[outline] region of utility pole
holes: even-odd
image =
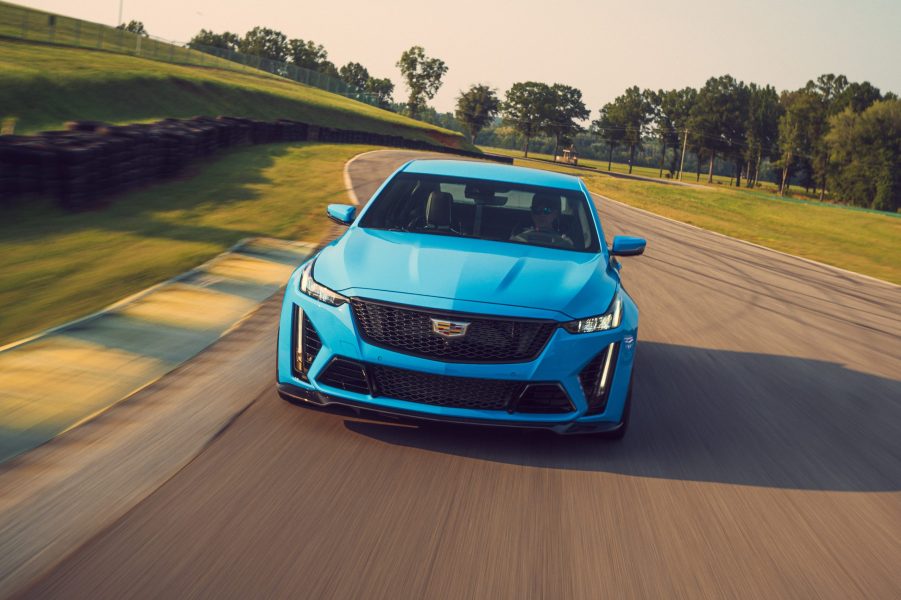
[[[688,129],[686,128],[684,135],[683,147],[682,152],[680,164],[679,175],[679,180],[682,181],[683,174],[685,154],[687,147],[687,143]]]
[[[120,0],[119,3],[119,10],[118,21],[117,25],[122,25],[122,21],[123,5],[124,0]]]

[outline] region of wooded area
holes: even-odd
[[[394,83],[390,79],[372,77],[364,65],[352,61],[338,68],[329,59],[325,47],[310,40],[290,39],[278,30],[257,26],[242,36],[229,32],[217,33],[203,29],[186,45],[195,49],[221,48],[288,63],[336,77],[378,98],[378,106],[470,135],[474,143],[508,148],[521,147],[526,157],[533,144],[556,157],[561,148],[572,145],[581,155],[613,162],[615,157],[629,165],[656,166],[661,176],[684,178],[684,171],[692,168],[698,181],[704,172],[709,183],[716,174],[730,177],[735,186],[753,187],[768,177],[784,196],[794,184],[826,200],[892,212],[901,210],[901,102],[893,92],[883,93],[869,82],[852,82],[842,75],[824,74],[797,90],[779,92],[771,85],[746,84],[729,75],[712,77],[700,88],[657,90],[631,87],[600,108],[594,121],[579,89],[558,83],[516,82],[500,98],[496,90],[478,83],[459,94],[455,113],[439,113],[427,105],[441,86],[448,67],[441,59],[427,56],[423,48],[415,45],[403,53],[397,63],[409,93],[404,105],[393,102]],[[142,23],[133,21],[124,28],[146,36]]]

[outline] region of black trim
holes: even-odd
[[[333,222],[341,226],[348,227],[352,224],[353,221],[349,222],[349,223],[341,220],[335,217],[328,213],[327,212],[327,217]]]

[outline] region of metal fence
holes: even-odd
[[[251,72],[260,70],[307,85],[373,105],[377,105],[376,99],[370,94],[335,77],[288,63],[240,53],[225,49],[199,46],[195,50],[179,43],[136,34],[120,29],[100,24],[62,16],[0,1],[0,37],[19,39],[114,52],[178,64],[213,67],[246,72]]]

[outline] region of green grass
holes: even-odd
[[[60,128],[69,120],[96,120],[114,123],[144,122],[169,117],[183,118],[200,115],[227,115],[269,120],[285,118],[326,126],[393,135],[454,147],[472,148],[461,134],[421,122],[347,98],[259,71],[180,65],[110,52],[0,38],[0,118],[16,117],[18,134]]]
[[[582,178],[592,191],[615,200],[677,220],[775,249],[895,283],[901,285],[901,219],[896,215],[818,203],[803,203],[771,196],[765,197],[726,187],[708,187],[696,188],[612,177],[598,173],[532,161],[515,160],[516,165],[571,173]]]
[[[346,160],[372,147],[344,145],[281,144],[243,148],[198,166],[187,177],[114,198],[106,209],[76,214],[63,212],[50,200],[36,202],[5,213],[0,230],[0,345],[89,313],[197,265],[231,246],[241,238],[260,235],[317,242],[326,230],[325,204],[347,201],[342,174]]]
[[[0,36],[11,38],[132,54],[140,53],[146,57],[153,57],[170,62],[215,66],[226,69],[248,71],[252,69],[238,63],[193,50],[97,23],[80,20],[19,5],[0,1]],[[53,19],[54,25],[50,27],[50,19]]]
[[[715,188],[730,187],[730,178],[719,175],[714,175],[712,184],[708,184],[706,171],[701,173],[700,180],[696,180],[696,173],[686,171],[683,178],[683,182],[697,185],[710,186]],[[770,181],[761,181],[755,188],[751,189],[743,187],[735,189],[745,193],[766,196],[776,196],[778,192],[778,187]],[[633,166],[632,175],[666,180],[667,168],[663,168],[664,177],[660,178],[660,169],[655,167]],[[579,166],[591,167],[600,171],[608,172],[608,161],[585,158],[579,158]],[[521,150],[515,150],[491,147],[480,147],[484,151],[522,159],[523,154]],[[794,198],[815,201],[817,197],[800,189],[795,188],[789,190],[789,195]],[[627,163],[612,162],[610,172],[628,174],[629,168]],[[529,152],[529,158],[552,160],[552,156],[548,154]]]

